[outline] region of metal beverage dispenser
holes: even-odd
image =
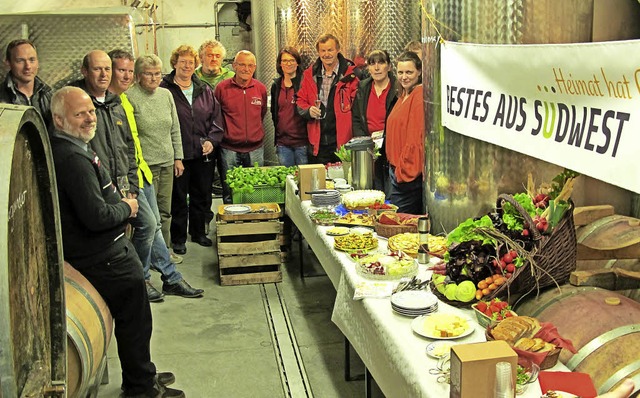
[[[374,143],[371,137],[358,137],[352,138],[349,142],[345,144],[345,148],[351,151],[351,156],[352,162],[351,166],[352,180],[352,185],[355,190],[369,189],[373,189],[374,163]]]

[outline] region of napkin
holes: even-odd
[[[545,393],[550,390],[559,391],[570,393],[583,398],[592,398],[598,395],[592,380],[590,376],[586,373],[576,372],[562,372],[540,371],[538,378],[542,392]]]
[[[552,343],[557,347],[566,349],[575,354],[577,351],[574,347],[571,341],[560,336],[556,327],[552,323],[548,322],[541,322],[541,328],[539,332],[534,336],[542,339],[547,342]]]
[[[553,343],[556,347],[566,349],[575,354],[577,352],[571,341],[560,336],[555,326],[549,322],[541,322],[541,329],[534,337],[540,338],[549,343]],[[533,352],[521,350],[514,347],[513,349],[515,350],[519,357],[531,359],[530,360],[540,366],[550,352],[551,351],[543,352]]]

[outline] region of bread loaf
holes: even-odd
[[[534,318],[526,316],[516,316],[507,318],[498,323],[491,331],[493,338],[497,340],[503,340],[512,346],[527,351],[542,351],[545,347],[545,342],[541,339],[534,337],[541,328],[539,321]]]

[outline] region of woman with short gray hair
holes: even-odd
[[[127,96],[134,108],[134,115],[137,124],[140,143],[145,159],[153,174],[153,184],[156,189],[156,196],[161,219],[163,237],[166,243],[170,243],[171,205],[173,186],[173,175],[180,176],[184,169],[182,162],[183,156],[183,151],[179,120],[173,97],[167,89],[159,87],[162,77],[162,61],[154,54],[140,56],[135,62],[134,71],[136,84],[126,91]]]

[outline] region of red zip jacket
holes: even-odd
[[[333,101],[333,107],[336,119],[336,129],[337,149],[352,138],[352,120],[351,107],[357,91],[359,80],[354,73],[354,67],[353,63],[345,58],[340,54],[338,54],[339,62],[338,72],[339,76],[339,80],[336,86]],[[298,108],[298,113],[307,120],[307,129],[309,141],[313,148],[313,153],[316,157],[319,152],[321,131],[320,120],[309,117],[309,109],[318,97],[318,85],[317,81],[321,81],[322,66],[319,58],[316,62],[304,71],[302,83],[298,95],[296,104]]]
[[[255,150],[263,145],[265,135],[263,125],[263,119],[267,112],[267,91],[265,85],[253,78],[246,87],[240,87],[233,77],[222,81],[216,87],[214,95],[220,104],[224,118],[225,125],[223,138],[220,147],[234,151],[245,153]]]

